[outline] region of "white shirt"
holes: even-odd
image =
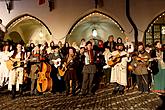
[[[134,51],[134,46],[132,42],[127,42],[123,45],[126,47],[126,52],[130,53]]]

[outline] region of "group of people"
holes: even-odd
[[[151,91],[161,93],[165,93],[165,80],[164,82],[165,74],[165,47],[156,41],[152,48],[149,44],[146,48],[143,43],[139,41],[137,48],[138,49],[134,48],[134,44],[126,37],[124,43],[120,36],[115,43],[114,39],[114,35],[110,35],[107,41],[97,40],[97,43],[93,38],[88,41],[82,39],[79,47],[75,42],[71,45],[67,41],[63,46],[61,41],[57,45],[52,41],[49,46],[48,43],[40,44],[36,45],[32,43],[28,46],[18,43],[14,46],[7,42],[5,42],[0,53],[0,86],[3,87],[7,85],[14,99],[18,90],[21,96],[25,90],[30,90],[30,95],[37,95],[40,91],[41,93],[49,91],[56,95],[57,92],[61,93],[65,92],[66,96],[70,95],[74,96],[78,94],[85,95],[93,95],[99,87],[99,83],[104,79],[104,83],[107,87],[110,83],[114,83],[114,89],[112,94],[124,94],[125,89],[131,81],[127,79],[131,77],[132,81],[131,86],[138,86],[138,90],[142,93]]]

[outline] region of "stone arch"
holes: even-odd
[[[98,35],[96,39],[98,39],[103,38],[100,40],[106,41],[104,40],[108,40],[107,39],[110,34],[117,36],[115,37],[123,37],[125,36],[124,31],[124,30],[118,22],[113,18],[107,14],[97,10],[93,10],[95,11],[90,12],[87,14],[86,14],[78,19],[72,26],[69,31],[67,36],[66,37],[66,42],[70,42],[72,43],[74,41],[78,43],[80,43],[81,38],[84,38],[85,35],[87,35],[88,39],[87,40],[92,36],[89,35],[91,30],[95,27],[98,31]],[[76,36],[76,29],[79,30],[79,28],[81,28],[82,26],[82,30],[84,30],[84,32],[89,33],[84,35],[77,36],[77,38],[74,36]],[[114,26],[117,31],[113,31],[115,30],[109,28],[111,28],[111,26]],[[106,36],[104,38],[101,36],[100,35]],[[110,29],[110,30],[110,32],[106,32],[109,31],[108,29]],[[100,34],[99,32],[100,29]],[[118,32],[119,34],[116,33]],[[73,38],[74,40],[71,39]],[[83,27],[84,24],[84,28]],[[77,32],[78,34],[78,30]],[[88,25],[90,26],[87,26]],[[105,32],[102,32],[103,31]]]
[[[34,42],[32,43],[41,43],[47,41],[45,42],[50,42],[51,40],[52,34],[48,27],[47,28],[46,24],[36,17],[33,16],[28,14],[25,14],[21,15],[15,18],[8,23],[6,27],[7,31],[7,34],[4,39],[5,39],[5,40],[9,38],[9,33],[14,32],[12,31],[17,32],[21,35],[22,40],[27,44],[28,43]],[[36,40],[41,40],[39,41]]]
[[[15,31],[13,31],[9,33],[10,40],[11,38],[13,42],[18,43],[22,41],[21,35],[17,32]]]

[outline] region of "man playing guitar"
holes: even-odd
[[[127,52],[124,51],[124,45],[121,43],[117,45],[118,47],[118,49],[117,50],[112,52],[112,56],[114,57],[119,56],[117,57],[121,59],[119,61],[121,62],[117,62],[112,68],[111,73],[111,78],[110,82],[113,82],[114,83],[114,87],[113,94],[115,94],[119,92],[121,94],[125,93],[124,92],[124,89],[127,84],[127,62],[128,62],[131,60],[127,58],[128,54],[127,56]]]
[[[52,91],[50,91],[54,94],[57,92],[62,92],[60,85],[60,81],[61,77],[58,73],[58,69],[61,64],[61,58],[59,54],[59,46],[54,46],[52,47],[52,51],[48,56],[49,62],[51,65],[52,70],[51,71],[50,75],[51,75],[53,85],[52,86]]]
[[[137,56],[133,57],[133,61],[131,62],[134,68],[134,72],[136,75],[137,82],[139,91],[143,92],[141,93],[145,92],[149,92],[148,79],[148,72],[147,68],[148,70],[150,55],[149,56],[148,52],[145,51],[144,46],[142,42],[139,42]]]
[[[21,62],[25,59],[25,55],[23,51],[22,50],[22,45],[19,43],[18,43],[15,50],[14,51],[13,55],[11,56],[10,60],[14,61],[13,68],[14,66],[14,68],[10,70],[9,77],[9,86],[11,83],[12,87],[12,98],[15,98],[16,91],[16,87],[18,91],[18,88],[21,95],[23,91],[22,88],[23,90],[22,84],[23,86],[23,74],[24,66],[24,62]]]

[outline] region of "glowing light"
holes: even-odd
[[[97,37],[97,30],[95,29],[93,29],[92,32],[93,37]]]
[[[40,37],[42,38],[44,36],[42,31],[40,31],[39,34]]]
[[[78,25],[81,25],[79,24],[92,16],[96,15],[97,16],[101,16],[107,18],[111,21],[120,29],[121,33],[124,33],[124,31],[117,22],[112,19],[106,15],[96,12],[92,13],[84,17],[79,21],[77,23],[73,28],[70,33],[71,35],[73,31]],[[93,36],[93,32],[92,30],[92,34]],[[97,32],[97,31],[96,30],[96,32]],[[97,35],[96,34],[96,36],[97,36]]]

